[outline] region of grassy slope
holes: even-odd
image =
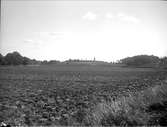
[[[161,85],[152,87],[140,92],[133,94],[129,93],[129,96],[120,98],[120,99],[107,102],[105,101],[97,105],[92,112],[88,114],[87,119],[86,121],[87,125],[106,126],[119,126],[146,125],[156,125],[167,126],[167,82],[163,82]]]

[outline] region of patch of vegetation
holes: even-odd
[[[29,67],[31,66],[0,67],[0,121],[13,126],[54,126],[52,125],[72,126],[105,125],[103,126],[118,125],[163,125],[161,124],[165,119],[166,115],[164,111],[166,108],[166,87],[165,80],[167,76],[167,72],[149,69],[133,68],[126,68],[106,66],[68,66],[63,65],[63,66],[58,65],[56,66],[45,66]],[[155,107],[161,107],[161,111],[157,111]],[[161,122],[156,123],[157,119]]]
[[[88,121],[89,125],[98,126],[149,126],[167,126],[167,83],[163,83],[163,84],[149,88],[143,91],[134,94],[130,93],[129,96],[125,97],[121,97],[120,99],[113,101],[105,101],[101,103],[99,103],[93,111],[89,115],[91,121]]]
[[[138,56],[128,57],[120,60],[120,63],[124,64],[128,66],[135,67],[150,67],[154,68],[157,67],[161,67],[165,68],[167,65],[167,57],[160,58],[156,56],[152,55],[136,55]]]

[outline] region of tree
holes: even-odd
[[[29,64],[31,60],[29,58],[25,57],[23,57],[23,59],[22,64],[25,65]]]
[[[160,64],[159,62],[160,67],[164,67],[167,68],[167,57],[164,57],[160,59]]]
[[[5,63],[4,57],[1,53],[0,55],[0,65],[4,65]]]
[[[15,51],[16,52],[10,53],[8,53],[5,57],[5,61],[7,65],[19,65],[23,63],[23,58],[19,53]]]
[[[139,56],[128,57],[124,59],[121,60],[121,63],[131,66],[140,66],[147,65],[154,66],[158,64],[159,62],[159,58],[155,56],[151,55],[152,56],[144,55],[137,55]]]

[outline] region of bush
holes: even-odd
[[[153,56],[143,55],[140,55],[136,56],[125,58],[121,60],[121,63],[125,64],[129,66],[141,66],[146,65],[149,66],[147,65],[152,66],[157,66],[155,65],[159,64],[159,58],[155,56],[151,55]]]

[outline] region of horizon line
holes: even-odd
[[[94,57],[91,58],[93,59],[89,59],[85,58],[87,59],[79,58],[69,58],[64,60],[56,59],[39,59],[28,57],[24,55],[21,55],[23,54],[18,51],[13,51],[9,52],[4,55],[4,54],[0,52],[0,53],[4,58],[7,54],[16,52],[19,53],[22,57],[26,57],[32,60],[41,61],[54,61],[65,62],[71,60],[75,61],[73,60],[79,60],[79,62],[82,61],[94,61],[99,62],[97,61],[101,62],[105,62],[109,63],[121,61],[119,60],[130,57],[144,55],[151,56],[155,56],[159,58],[167,57],[167,55],[162,56],[158,56],[153,54],[141,54],[129,56],[123,57],[120,59],[107,61],[105,60],[95,59],[98,58],[94,56]]]

